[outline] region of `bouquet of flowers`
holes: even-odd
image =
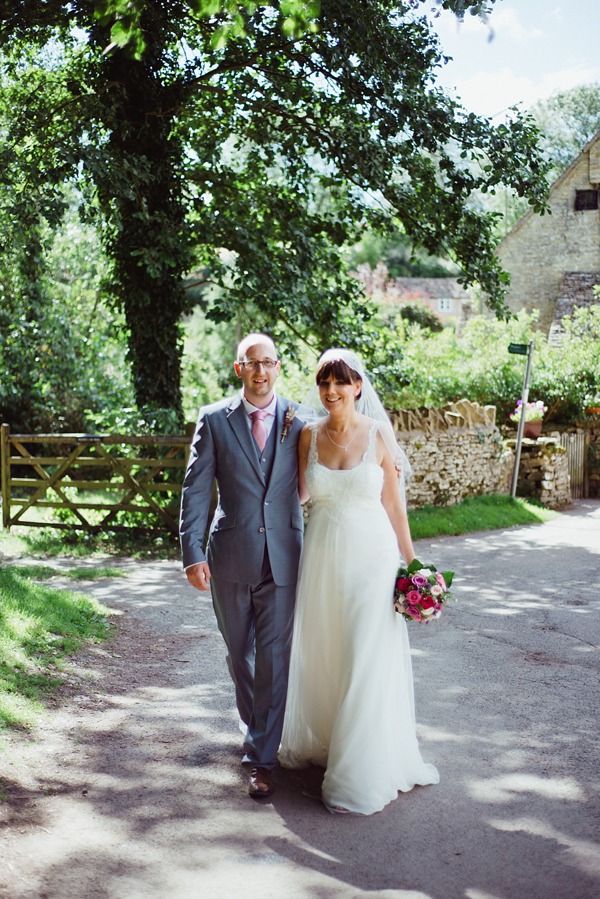
[[[544,415],[547,410],[543,402],[541,400],[534,402],[527,402],[525,406],[524,415],[524,421],[526,422],[542,420]],[[509,416],[512,421],[519,422],[523,413],[522,400],[518,400],[516,409]]]
[[[397,572],[394,590],[394,607],[405,619],[421,622],[426,622],[439,618],[443,607],[449,599],[454,599],[449,589],[452,582],[454,573],[450,571],[439,573],[433,565],[423,565],[419,560],[415,559],[406,567],[400,567]]]

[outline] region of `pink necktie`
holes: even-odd
[[[252,434],[259,448],[260,452],[262,452],[265,446],[267,438],[267,432],[264,420],[269,413],[266,409],[258,409],[249,414],[252,419]]]

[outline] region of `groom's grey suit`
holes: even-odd
[[[273,768],[283,725],[297,574],[302,543],[303,520],[298,493],[298,466],[297,443],[303,425],[295,417],[283,442],[281,438],[288,401],[278,396],[275,421],[262,453],[253,438],[240,395],[201,409],[182,491],[181,536],[184,568],[207,560],[211,573],[211,588],[217,621],[228,648],[227,662],[235,685],[238,711],[247,728],[244,763]],[[203,543],[215,477],[220,497],[210,528],[205,556]]]

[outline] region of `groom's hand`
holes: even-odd
[[[210,581],[211,575],[209,567],[205,561],[191,566],[186,569],[186,575],[190,584],[197,589],[200,590],[206,591],[210,589]]]

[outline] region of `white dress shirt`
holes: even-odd
[[[276,417],[277,398],[275,393],[267,407],[259,407],[267,410],[268,414],[265,416],[264,421],[267,439],[268,439]],[[242,391],[241,397],[247,416],[250,429],[252,428],[252,420],[250,416],[258,407],[255,406],[248,401]]]

